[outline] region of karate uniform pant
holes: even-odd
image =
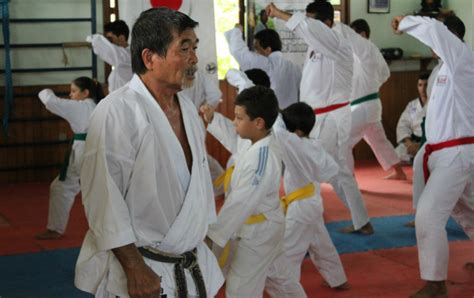
[[[331,239],[324,223],[322,205],[305,204],[300,206],[294,206],[299,203],[295,202],[288,208],[285,231],[284,246],[285,254],[288,260],[288,265],[293,276],[300,280],[302,263],[308,251],[313,263],[325,281],[332,287],[336,287],[341,285],[347,281],[347,279],[338,253]],[[278,275],[284,268],[277,268],[273,274]],[[276,293],[275,297],[280,297],[281,293]]]
[[[413,193],[412,197],[413,205],[413,209],[416,209],[419,199],[421,196],[425,187],[424,175],[423,170],[423,158],[425,151],[425,145],[423,145],[419,150],[415,156],[413,163]]]
[[[382,124],[380,120],[376,121],[373,121],[373,115],[368,115],[373,112],[375,112],[370,109],[365,108],[366,105],[371,103],[363,103],[352,110],[352,122],[349,143],[349,147],[347,153],[347,161],[352,173],[354,170],[354,160],[352,150],[362,139],[369,145],[376,157],[379,163],[386,172],[389,169],[400,162],[400,160],[393,146],[387,138]],[[381,109],[377,112],[381,114]]]
[[[447,233],[445,228],[450,215],[459,223],[471,240],[474,240],[474,145],[464,145],[445,149],[432,153],[429,160],[430,177],[426,184],[418,203],[415,221],[421,278],[430,281],[442,281],[447,279],[449,252]]]
[[[349,143],[349,136],[351,128],[351,109],[347,106],[327,113],[316,116],[316,123],[311,133],[311,137],[314,137],[320,141],[326,151],[332,156],[339,166],[339,173],[329,181],[338,196],[350,211],[354,228],[359,229],[369,222],[368,214],[360,191],[352,171],[348,165],[347,158],[347,154]]]
[[[235,253],[232,260],[226,281],[226,297],[229,298],[235,297],[252,298],[262,297],[265,285],[271,285],[270,288],[278,291],[278,295],[270,294],[273,297],[306,297],[304,290],[296,277],[292,275],[287,265],[287,261],[283,249],[284,223],[276,223],[268,220],[261,224],[263,228],[253,236],[248,239],[241,238],[237,241]],[[283,270],[276,276],[271,276],[274,266]]]
[[[67,171],[65,181],[60,181],[59,176],[54,179],[50,186],[50,193],[47,229],[63,234],[64,233],[69,219],[70,211],[73,205],[76,196],[80,191],[80,174],[75,163],[73,162],[73,158],[71,157]]]

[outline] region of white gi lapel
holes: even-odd
[[[180,254],[193,249],[203,240],[207,232],[208,220],[208,201],[206,189],[206,177],[205,168],[208,172],[206,154],[204,148],[204,137],[201,130],[199,120],[194,105],[186,99],[179,98],[180,106],[186,133],[192,154],[193,161],[190,177],[182,147],[174,133],[169,122],[161,108],[141,81],[138,76],[134,76],[129,86],[142,96],[145,107],[145,111],[157,135],[161,135],[160,140],[166,139],[169,145],[159,149],[161,154],[166,155],[174,166],[169,167],[168,171],[170,176],[176,175],[181,182],[182,190],[176,196],[185,195],[183,204],[176,218],[158,248],[163,251],[171,253]],[[196,146],[200,142],[202,146]],[[210,183],[210,174],[208,173],[209,179]]]

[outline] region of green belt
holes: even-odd
[[[423,116],[421,125],[422,131],[422,135],[420,144],[420,148],[426,141],[426,134],[425,125],[426,117],[424,117]]]
[[[80,133],[78,134],[74,134],[72,141],[71,139],[70,147],[67,152],[64,160],[61,166],[60,171],[59,177],[59,181],[65,181],[68,167],[69,165],[69,161],[72,149],[72,144],[74,140],[76,140],[85,141],[86,139],[87,134],[85,133]]]
[[[380,98],[380,96],[378,92],[376,92],[357,99],[351,102],[350,104],[351,106],[355,106],[366,101],[375,100]]]

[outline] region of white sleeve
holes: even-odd
[[[112,43],[106,38],[100,34],[94,34],[86,38],[87,42],[91,42],[94,53],[107,63],[112,66],[116,67],[121,64],[126,63],[130,63],[130,56],[126,48],[116,45]]]
[[[243,71],[241,71],[234,69],[229,69],[227,73],[226,74],[226,79],[230,85],[231,85],[237,88],[239,93],[246,89],[254,86],[254,84],[247,76]]]
[[[84,152],[84,160],[81,172],[81,187],[83,203],[90,231],[94,237],[98,250],[107,250],[136,242],[136,238],[132,226],[128,208],[125,199],[126,190],[132,173],[136,151],[132,142],[123,141],[131,138],[123,132],[119,117],[108,117],[104,107],[99,106],[92,115]]]
[[[203,74],[201,74],[203,78],[203,83],[205,98],[208,104],[214,107],[216,107],[219,103],[219,102],[222,97],[222,93],[219,87],[219,83],[218,80],[211,80],[207,75]]]
[[[219,113],[215,112],[214,116],[212,121],[207,127],[208,132],[214,136],[231,154],[235,154],[238,150],[238,145],[237,147],[239,137],[235,130],[235,126],[233,124],[230,120]]]
[[[432,18],[417,16],[407,16],[402,19],[398,27],[398,30],[405,32],[419,40],[423,43],[431,48],[446,64],[449,69],[453,70],[456,68],[457,62],[467,48],[467,46],[442,23]]]
[[[346,46],[346,42],[342,35],[328,27],[327,25],[318,20],[306,17],[303,13],[296,13],[287,21],[286,26],[293,31],[308,44],[308,46],[334,61],[343,60],[347,60],[349,56],[352,59],[352,53],[350,47]]]
[[[409,102],[404,110],[401,115],[398,122],[396,130],[397,142],[397,143],[401,143],[405,138],[410,138],[413,132],[411,128],[411,120],[409,110],[410,110],[411,102]]]
[[[233,181],[231,190],[228,195],[217,217],[217,222],[209,226],[208,235],[219,247],[224,247],[228,241],[240,228],[244,223],[248,217],[254,213],[261,200],[260,198],[264,198],[267,190],[266,183],[262,177],[258,170],[259,160],[247,160],[238,174],[232,176]],[[264,171],[263,176],[265,175],[265,172],[271,170],[267,167]]]
[[[322,145],[317,140],[313,139],[301,138],[296,135],[285,130],[276,130],[275,133],[276,139],[279,146],[283,161],[285,165],[285,170],[289,171],[296,181],[300,182],[302,186],[315,181],[320,182],[326,182],[337,174],[339,169],[337,164],[331,156],[324,150]]]
[[[65,99],[57,97],[51,89],[43,89],[38,95],[38,96],[47,109],[51,112],[65,119],[70,123],[76,123],[80,122],[82,118],[81,107],[83,106],[80,101],[73,100],[69,99]]]
[[[239,28],[235,28],[224,33],[229,46],[230,54],[236,59],[239,64],[241,69],[245,71],[249,69],[258,68],[263,70],[268,73],[270,66],[269,59],[266,57],[257,53],[250,51],[248,47],[242,37],[242,32]]]

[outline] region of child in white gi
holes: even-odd
[[[65,231],[68,221],[70,212],[76,196],[80,191],[79,177],[85,138],[90,116],[96,105],[103,98],[102,87],[98,82],[88,77],[79,77],[72,82],[70,88],[70,99],[65,99],[57,97],[51,89],[45,89],[40,92],[38,96],[48,110],[53,113],[67,120],[74,134],[74,140],[72,144],[72,149],[64,164],[60,175],[51,183],[50,193],[47,230],[37,235],[36,238],[41,240],[52,239],[58,239],[62,237]]]
[[[209,124],[207,129],[232,153],[239,153],[234,155],[235,167],[225,203],[219,213],[217,222],[209,227],[208,236],[215,244],[221,247],[225,247],[228,241],[233,238],[237,240],[235,253],[231,261],[230,268],[226,282],[226,297],[262,297],[271,264],[284,257],[283,242],[285,221],[283,212],[280,206],[279,189],[281,170],[281,159],[276,139],[271,129],[278,115],[278,102],[272,90],[261,86],[255,86],[242,91],[237,97],[235,103],[235,117],[234,121],[235,129],[230,121],[221,115],[215,112],[209,107],[202,109],[206,120]],[[306,297],[302,286],[286,265],[281,273],[282,279],[278,281],[285,284],[285,297]]]
[[[294,157],[290,159],[285,159],[284,186],[286,195],[283,200],[286,209],[285,234],[284,246],[285,254],[288,258],[290,269],[293,275],[300,279],[301,266],[307,252],[327,284],[331,287],[340,289],[347,288],[347,279],[337,251],[324,224],[322,199],[320,193],[320,182],[325,182],[338,173],[338,165],[317,140],[308,138],[315,122],[315,116],[312,109],[308,104],[300,102],[291,105],[282,111],[282,117],[287,129],[301,138],[301,142],[309,146],[295,146],[291,148],[296,152]],[[315,165],[310,165],[297,158],[312,154]],[[275,266],[272,270],[271,276],[278,276],[283,269]],[[273,287],[272,283],[267,283],[267,291],[272,293]],[[279,293],[273,296],[280,297]],[[311,180],[306,179],[311,176]]]
[[[284,58],[281,51],[282,47],[282,43],[279,35],[275,30],[269,29],[262,30],[255,34],[254,39],[254,44],[255,52],[250,51],[242,36],[242,28],[237,24],[235,28],[224,33],[232,55],[237,61],[243,71],[256,68],[265,71],[269,77],[271,82],[271,87],[274,91],[277,97],[280,107],[284,108],[298,100],[299,89],[302,73],[301,67]]]
[[[418,203],[415,221],[421,277],[427,284],[411,297],[447,297],[445,281],[447,277],[449,253],[449,246],[445,226],[451,214],[459,223],[470,238],[474,240],[474,128],[473,91],[472,82],[474,78],[474,53],[462,40],[465,30],[464,23],[455,16],[447,17],[443,23],[433,19],[411,16],[398,16],[393,19],[392,28],[398,32],[406,32],[431,47],[443,62],[436,79],[429,101],[426,119],[426,140],[423,167],[426,183]],[[455,28],[455,35],[448,29],[450,26]]]
[[[128,43],[129,29],[126,23],[122,20],[118,20],[113,22],[109,23],[104,26],[104,36],[100,34],[94,34],[87,37],[86,41],[91,43],[94,53],[98,56],[113,68],[108,78],[108,89],[109,93],[121,87],[131,80],[132,76],[130,48]]]

